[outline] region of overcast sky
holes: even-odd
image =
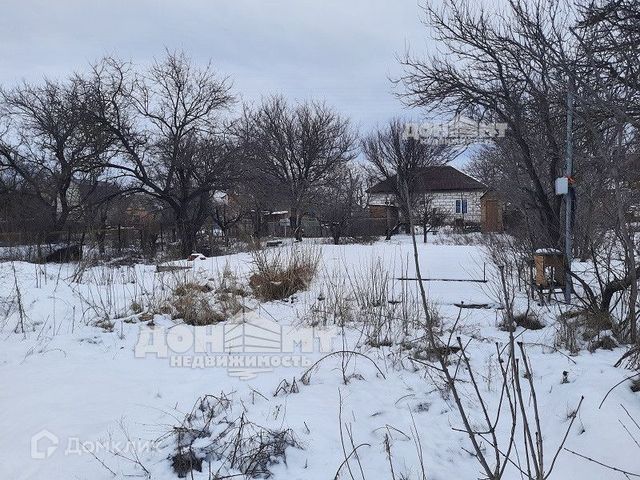
[[[237,93],[247,100],[257,100],[264,94],[281,93],[292,99],[323,99],[350,117],[362,133],[394,116],[418,118],[419,112],[406,111],[393,95],[394,87],[387,78],[397,77],[401,70],[395,57],[410,46],[413,53],[426,52],[430,47],[429,32],[420,21],[423,14],[416,0],[77,0],[3,0],[0,18],[0,83],[7,86],[24,79],[37,80],[45,76],[59,76],[73,70],[82,70],[89,63],[106,54],[112,54],[143,65],[162,55],[165,48],[183,50],[196,61],[205,62],[211,59],[218,70],[232,78]]]

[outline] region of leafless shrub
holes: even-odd
[[[70,279],[71,283],[82,283],[85,273],[90,269],[99,265],[99,262],[94,258],[88,257],[86,256],[81,258],[81,259],[74,263],[74,270]],[[110,271],[109,267],[107,267]]]
[[[573,356],[579,352],[581,343],[579,339],[580,338],[579,331],[580,329],[579,322],[574,318],[560,316],[556,325],[556,331],[554,343],[557,348],[562,348],[568,350]]]
[[[369,233],[363,233],[359,235],[348,236],[344,238],[344,243],[349,244],[370,245],[376,242],[380,237],[376,235],[373,235]]]
[[[501,375],[501,400],[495,411],[491,409],[466,351],[469,341],[465,345],[459,335],[456,339],[459,354],[455,367],[450,369],[452,334],[447,341],[441,337],[431,316],[426,290],[423,284],[415,231],[410,221],[415,270],[425,319],[425,343],[434,356],[433,364],[416,359],[438,374],[444,382],[447,396],[454,402],[463,425],[458,431],[465,433],[472,446],[472,453],[478,462],[485,478],[498,480],[504,477],[507,467],[512,466],[519,472],[521,477],[533,480],[546,480],[550,476],[576,417],[572,418],[564,435],[550,461],[544,443],[532,366],[524,345],[515,341],[514,286],[508,279],[503,265],[498,264],[501,304],[510,327],[508,344],[502,348],[496,343],[497,360]],[[459,384],[462,380],[471,385],[476,403],[474,410],[480,410],[477,418],[466,404]],[[505,439],[499,432],[498,425],[502,421],[509,432]],[[522,437],[516,434],[517,425],[522,425]],[[582,398],[575,410],[579,410],[582,403]]]
[[[286,450],[290,447],[301,448],[291,429],[271,429],[260,426],[249,420],[244,413],[235,415],[231,399],[223,393],[219,396],[208,395],[198,400],[191,411],[185,418],[181,425],[174,427],[173,432],[176,442],[176,452],[171,456],[172,466],[179,477],[184,478],[194,470],[202,471],[203,463],[208,463],[212,478],[225,478],[242,475],[246,478],[268,478],[272,475],[270,469],[275,464],[286,461]],[[212,465],[215,461],[217,469],[212,473]]]
[[[16,299],[15,295],[8,295],[0,297],[0,332],[4,329],[8,323],[10,318],[13,314],[16,309]]]
[[[380,273],[375,270],[382,268],[378,263],[369,276],[364,276],[354,282],[356,286],[356,296],[359,313],[358,321],[363,322],[363,333],[368,344],[372,346],[379,346],[401,344],[423,334],[423,330],[426,320],[419,298],[414,290],[404,281],[400,281],[399,285],[395,285],[391,282],[390,273],[383,269]],[[429,305],[430,311],[434,313],[433,305]],[[437,314],[431,317],[437,322]]]
[[[386,269],[380,260],[376,260],[367,266],[365,271],[357,275],[347,274],[352,293],[359,307],[365,308],[372,307],[378,307],[392,299],[393,295],[389,285],[392,275],[390,271]]]
[[[14,329],[14,333],[22,333],[24,336],[26,333],[26,326],[28,319],[24,307],[21,290],[19,284],[17,272],[14,263],[12,262],[13,281],[15,290],[15,302],[18,321]]]
[[[69,280],[75,293],[81,301],[84,321],[109,331],[113,329],[113,320],[128,317],[131,313],[131,307],[134,303],[142,306],[149,303],[148,297],[158,294],[152,286],[148,288],[144,283],[144,278],[139,277],[134,267],[116,267],[105,265],[92,266],[88,263],[80,262],[76,267]],[[155,292],[151,296],[150,292]]]
[[[532,274],[530,266],[532,259],[532,247],[525,240],[504,234],[489,234],[481,237],[481,243],[486,254],[493,265],[501,265],[504,269],[504,273],[510,289],[516,289],[520,291],[525,291],[532,299],[534,294],[533,290],[531,290]],[[500,297],[501,293],[498,289],[496,296]]]
[[[0,248],[0,261],[33,261],[38,258],[36,246],[34,245],[18,245],[14,246],[13,245],[9,246],[4,246]]]
[[[217,278],[204,278],[192,269],[163,272],[152,276],[138,275],[136,267],[127,266],[121,267],[99,265],[84,269],[81,276],[75,276],[74,291],[83,303],[83,317],[86,323],[95,325],[108,331],[112,331],[115,319],[123,319],[127,322],[145,321],[153,319],[154,314],[167,315],[191,325],[208,325],[222,321],[240,312],[244,307],[243,298],[249,295],[234,273],[226,267]]]
[[[234,315],[243,309],[243,301],[249,294],[245,286],[240,284],[239,280],[236,274],[226,265],[221,274],[215,291],[216,300],[222,311],[228,316]]]
[[[351,423],[344,422],[342,412],[343,406],[342,394],[339,389],[339,407],[338,420],[341,444],[344,459],[338,468],[334,476],[334,480],[340,478],[340,472],[345,465],[351,479],[352,480],[356,480],[353,472],[354,468],[350,465],[350,460],[355,460],[361,479],[365,480],[365,476],[361,461],[357,450],[362,447],[370,447],[370,443],[361,443],[356,445],[354,440],[353,427]],[[348,445],[345,436],[349,441]]]
[[[319,250],[312,248],[305,248],[293,247],[289,249],[265,250],[257,250],[252,253],[253,262],[255,269],[249,280],[249,284],[256,296],[263,301],[279,300],[289,297],[299,291],[306,289],[315,276],[319,262]]]
[[[640,345],[634,345],[629,348],[615,364],[616,367],[624,366],[629,369],[636,371],[640,371]],[[640,372],[637,374],[640,375]]]
[[[304,320],[313,326],[320,326],[335,325],[342,326],[355,320],[356,312],[355,298],[349,293],[348,282],[340,272],[334,272],[330,274],[328,272],[324,274],[325,280],[321,286],[320,292]]]

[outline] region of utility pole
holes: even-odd
[[[574,91],[573,78],[570,77],[568,82],[567,99],[567,121],[566,154],[565,175],[567,179],[568,186],[568,190],[565,196],[565,256],[566,266],[564,296],[565,302],[570,304],[572,292],[572,279],[570,274],[571,270],[572,256],[573,215],[574,188],[572,184],[573,166],[573,127],[574,105]]]

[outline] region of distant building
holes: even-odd
[[[502,231],[502,203],[495,193],[482,183],[451,166],[432,166],[421,169],[417,175],[415,189],[417,208],[424,208],[429,209],[438,214],[447,224],[456,225],[478,225],[486,232]],[[395,195],[395,186],[396,178],[392,177],[376,184],[368,190],[370,196],[368,204],[371,217],[380,219],[389,218],[396,222],[404,222],[400,216]]]

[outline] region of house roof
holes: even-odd
[[[114,183],[103,181],[92,182],[82,181],[76,181],[75,184],[77,186],[80,199],[83,203],[97,204],[115,196],[122,190]]]
[[[484,191],[489,190],[487,186],[462,172],[451,166],[446,165],[444,166],[431,166],[422,168],[417,174],[416,193],[458,191]],[[396,175],[377,183],[368,190],[369,193],[393,193],[396,180]]]

